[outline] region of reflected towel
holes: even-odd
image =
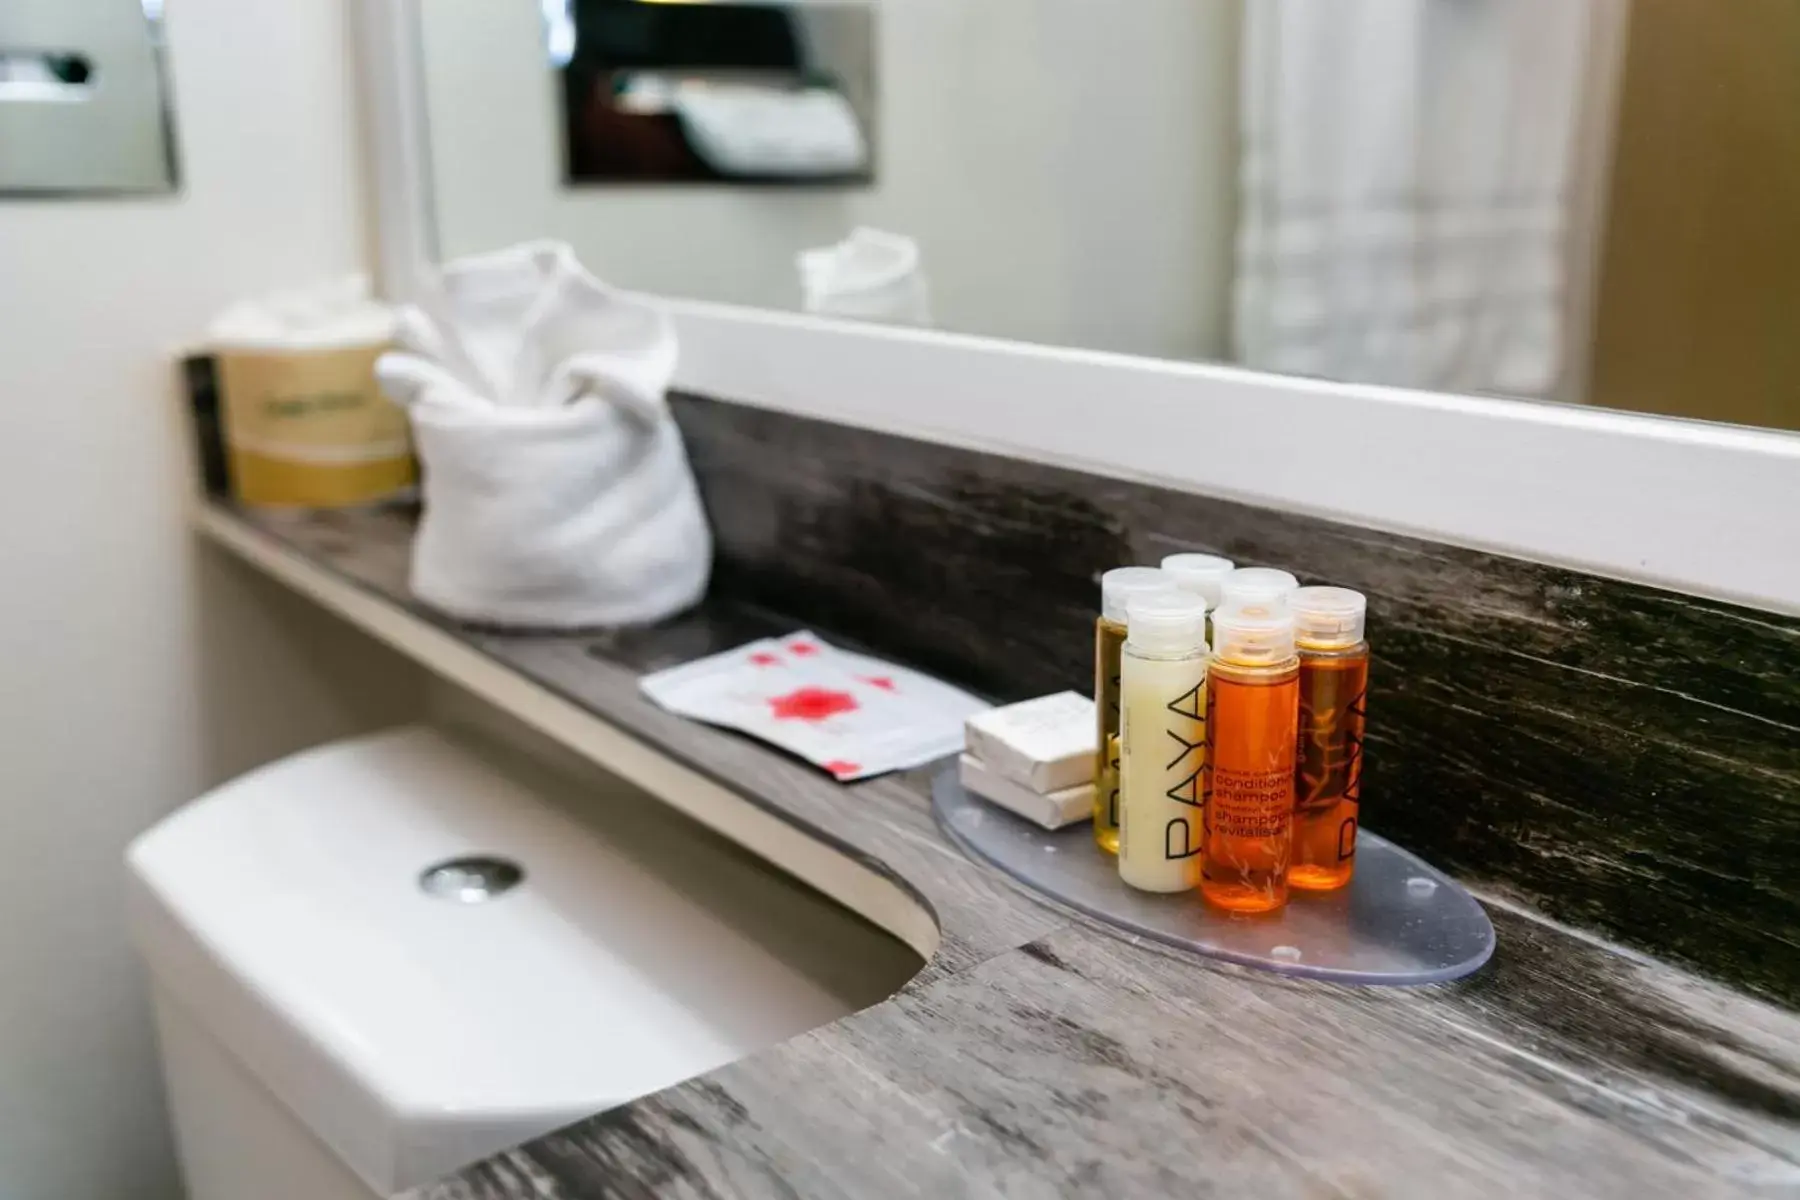
[[[908,236],[859,226],[843,242],[804,251],[795,256],[805,312],[875,321],[924,326],[931,325],[929,291],[918,243]]]

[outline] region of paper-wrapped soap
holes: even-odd
[[[1092,818],[1094,788],[1091,782],[1048,793],[1039,793],[1018,782],[998,778],[979,760],[966,753],[959,758],[959,777],[964,788],[971,793],[1030,820],[1046,829],[1054,831]]]
[[[969,718],[966,724],[966,750],[996,776],[1043,794],[1093,783],[1096,726],[1092,699],[1073,692],[1064,692],[989,710]]]

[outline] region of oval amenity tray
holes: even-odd
[[[1342,983],[1401,985],[1445,982],[1474,972],[1493,954],[1494,929],[1483,907],[1461,885],[1409,852],[1363,829],[1358,835],[1355,874],[1350,885],[1330,893],[1291,891],[1288,906],[1273,914],[1227,914],[1207,907],[1196,893],[1157,894],[1134,890],[1120,881],[1115,858],[1096,847],[1090,825],[1083,823],[1052,832],[978,798],[962,788],[953,765],[933,780],[933,812],[944,831],[964,852],[995,866],[1029,888],[1104,923],[1160,943],[1247,966]]]

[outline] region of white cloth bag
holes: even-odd
[[[398,351],[382,356],[377,369],[384,389],[409,412],[423,473],[424,512],[413,548],[410,588],[419,599],[459,619],[508,626],[569,628],[647,623],[671,615],[700,599],[711,568],[711,536],[666,394],[676,361],[676,336],[665,314],[634,296],[606,287],[587,273],[564,243],[533,243],[452,263],[399,318]]]

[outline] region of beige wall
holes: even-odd
[[[1632,5],[1599,293],[1590,400],[1604,406],[1800,430],[1800,5],[1790,0],[1734,0],[1722,5],[1679,0],[1636,0]]]
[[[0,1196],[20,1200],[162,1200],[179,1195],[143,989],[121,922],[120,854],[131,836],[221,778],[287,750],[415,711],[415,677],[339,625],[196,546],[182,525],[187,456],[175,413],[170,355],[232,297],[361,268],[366,246],[342,0],[183,0],[167,9],[185,184],[180,196],[134,201],[0,202],[0,635],[0,1059]]]

